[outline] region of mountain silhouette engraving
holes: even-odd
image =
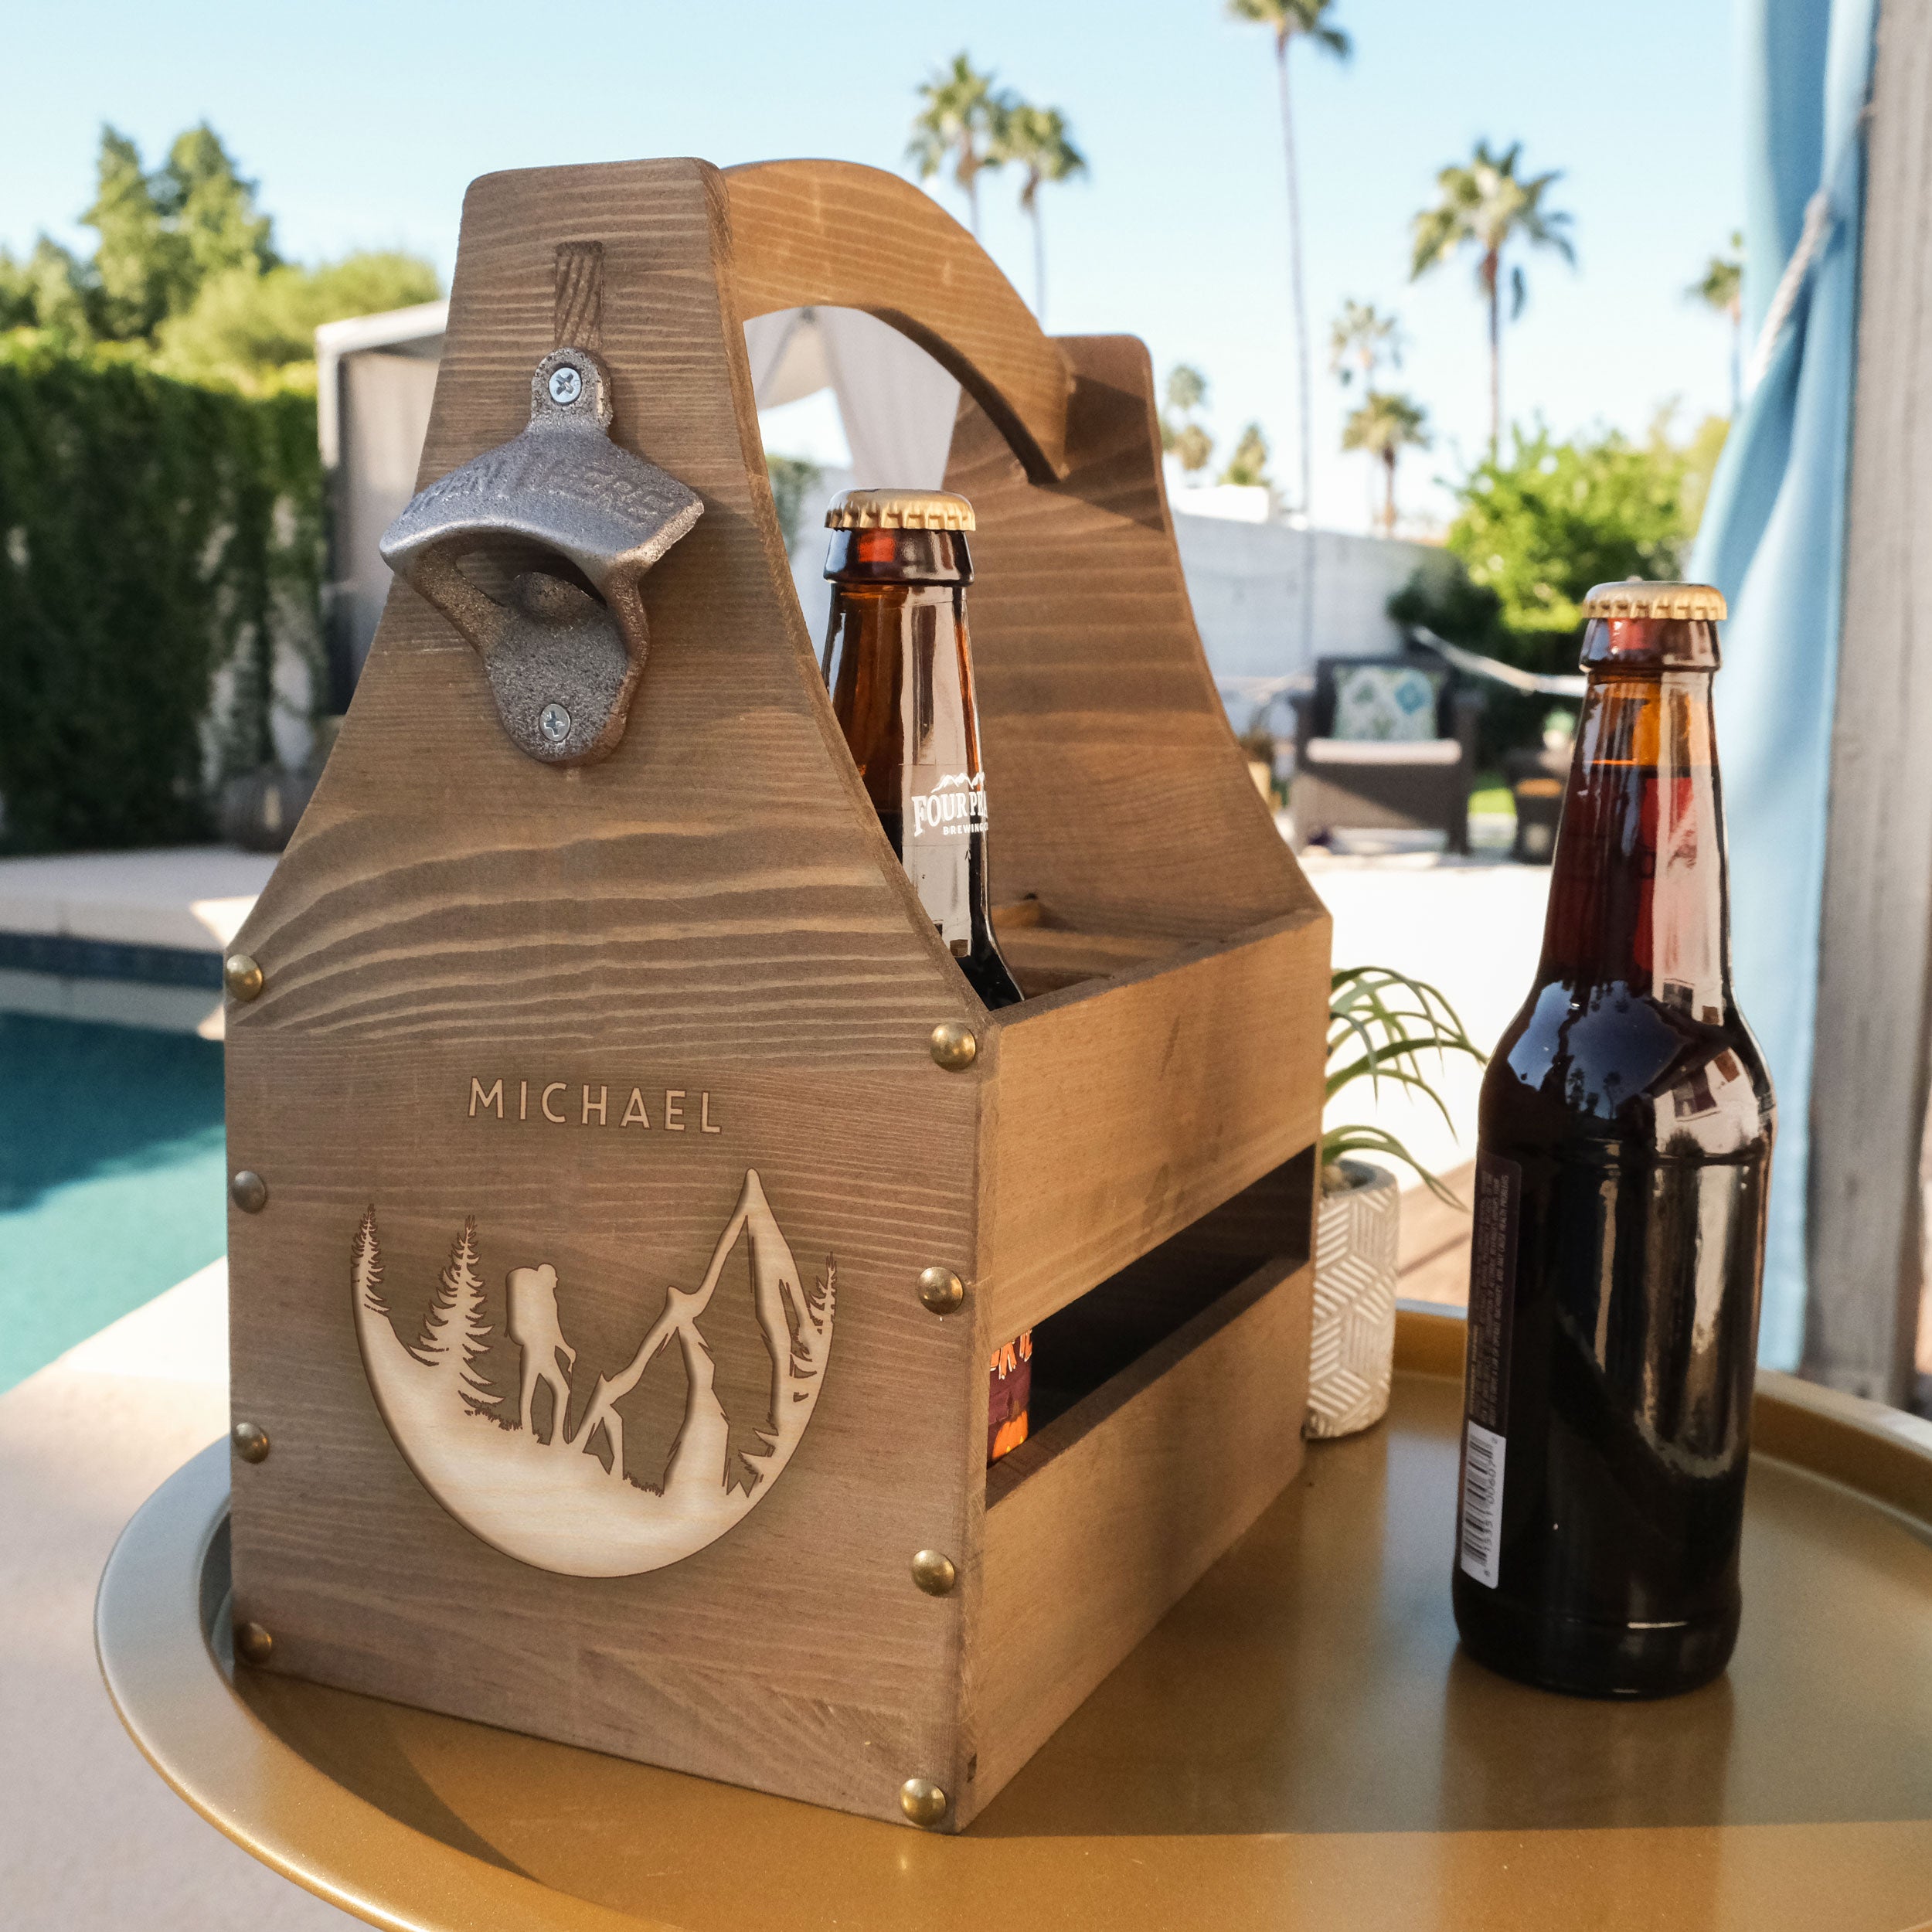
[[[351,1291],[360,1352],[379,1413],[411,1470],[447,1512],[490,1546],[529,1565],[559,1573],[585,1577],[631,1576],[681,1560],[731,1529],[770,1489],[787,1464],[813,1413],[830,1350],[838,1272],[831,1256],[809,1293],[754,1170],[747,1170],[735,1206],[696,1288],[668,1287],[664,1308],[624,1368],[595,1378],[577,1426],[566,1428],[576,1352],[564,1335],[556,1308],[557,1272],[548,1262],[513,1267],[505,1277],[507,1336],[522,1354],[517,1414],[475,1370],[490,1331],[474,1219],[463,1226],[417,1341],[403,1341],[382,1288],[384,1269],[373,1206],[358,1227],[351,1256]],[[748,1445],[733,1450],[711,1349],[697,1328],[741,1239],[749,1250],[751,1309],[770,1359],[769,1404]],[[660,1490],[642,1487],[624,1475],[624,1423],[616,1407],[674,1342],[685,1379],[684,1409]],[[549,1389],[549,1439],[536,1428],[536,1396]]]

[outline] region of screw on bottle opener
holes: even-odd
[[[689,487],[611,440],[611,384],[604,363],[587,349],[560,347],[538,362],[532,378],[530,425],[519,436],[464,464],[417,493],[386,532],[379,546],[386,562],[440,611],[480,655],[505,730],[521,751],[544,764],[570,767],[604,757],[620,740],[647,652],[647,628],[639,587],[643,574],[695,524],[704,505]],[[553,554],[550,565],[519,568],[505,601],[489,594],[461,568],[464,560],[526,553],[532,546]]]

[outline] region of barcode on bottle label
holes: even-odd
[[[1460,1565],[1464,1572],[1488,1588],[1497,1588],[1505,1461],[1505,1439],[1471,1420],[1466,1422],[1462,1498]]]

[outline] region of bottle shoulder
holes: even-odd
[[[1776,1121],[1772,1088],[1760,1049],[1729,995],[1716,1020],[1704,1020],[1620,981],[1581,983],[1555,979],[1536,985],[1499,1043],[1485,1077],[1481,1104],[1481,1131],[1486,1144],[1553,1144],[1564,1138],[1619,1141],[1694,1158],[1739,1158],[1770,1144]]]

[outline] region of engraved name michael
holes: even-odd
[[[724,1128],[714,1117],[709,1091],[670,1088],[648,1090],[632,1085],[625,1100],[624,1085],[519,1080],[510,1090],[500,1077],[487,1087],[479,1078],[471,1077],[467,1117],[515,1122],[720,1134]]]

